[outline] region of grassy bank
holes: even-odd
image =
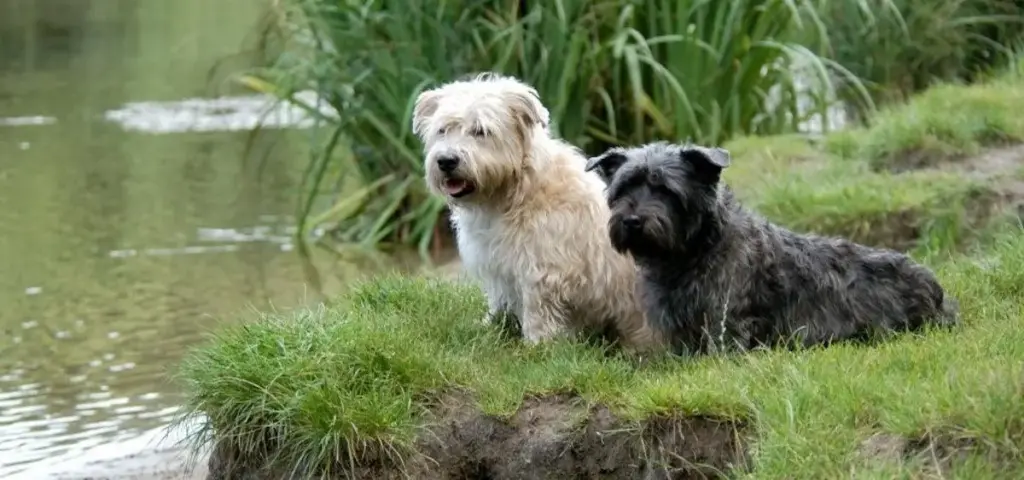
[[[1024,106],[1024,62],[990,82],[967,86],[941,84],[902,104],[881,110],[869,126],[832,133],[818,140],[799,136],[741,138],[724,144],[737,160],[724,175],[746,202],[774,220],[796,229],[846,236],[866,243],[926,253],[945,251],[964,245],[993,220],[1003,219],[1005,206],[1024,200],[1020,162],[1024,155],[1024,117],[1018,113]]]
[[[943,283],[960,301],[966,326],[957,330],[904,336],[874,347],[840,346],[796,352],[777,351],[694,360],[668,359],[642,366],[592,347],[565,341],[532,349],[501,338],[477,321],[484,313],[484,298],[473,285],[420,278],[383,277],[357,286],[333,308],[267,315],[260,322],[226,327],[187,359],[182,372],[192,412],[208,416],[207,430],[195,438],[217,440],[219,469],[235,460],[239,468],[259,468],[266,462],[281,472],[391,478],[408,471],[414,478],[442,471],[456,478],[558,473],[635,479],[637,458],[660,459],[686,471],[748,478],[915,478],[928,475],[964,478],[1020,478],[1024,471],[1024,230],[1005,226],[982,238],[975,233],[1011,212],[1013,188],[1024,176],[1019,166],[1024,150],[1009,145],[1024,138],[1024,125],[1012,114],[1024,108],[1024,83],[1012,75],[987,85],[936,88],[903,107],[885,112],[868,128],[835,134],[813,142],[796,136],[739,139],[726,145],[735,156],[726,178],[751,205],[783,224],[912,249],[936,269]],[[891,168],[893,161],[923,151],[913,168]],[[1014,162],[979,161],[994,152],[1017,156]],[[656,446],[686,457],[672,459]]]
[[[941,456],[941,468],[959,478],[1013,478],[1024,474],[1021,451],[1024,446],[1024,311],[1024,237],[1018,232],[984,253],[984,263],[967,258],[940,266],[941,279],[962,302],[967,327],[950,333],[933,331],[925,337],[905,337],[874,348],[841,347],[793,353],[783,352],[666,363],[639,369],[622,359],[605,357],[599,350],[567,342],[533,350],[504,341],[474,321],[483,313],[483,298],[472,286],[418,279],[384,278],[358,287],[338,309],[266,317],[263,321],[222,331],[214,343],[195,354],[185,366],[193,408],[210,416],[212,434],[252,459],[266,459],[302,471],[344,471],[349,463],[380,462],[383,454],[415,466],[415,451],[439,404],[449,403],[453,391],[470,392],[465,408],[501,418],[513,417],[527,396],[571,395],[588,405],[605,405],[628,425],[643,425],[653,419],[702,415],[736,423],[736,432],[752,451],[749,460],[720,454],[714,466],[724,470],[732,460],[754,478],[839,478],[855,473],[883,478],[914,473]],[[470,446],[449,440],[450,448],[463,449]],[[549,418],[549,422],[571,422],[573,418]]]

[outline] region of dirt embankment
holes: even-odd
[[[941,155],[925,151],[909,151],[877,164],[877,169],[897,173],[915,170],[936,170],[961,174],[964,178],[979,181],[984,185],[985,190],[969,200],[967,207],[972,223],[984,222],[996,215],[1007,214],[1024,217],[1024,144],[1016,144],[987,149],[976,155],[970,156],[957,156]]]
[[[512,418],[499,418],[482,414],[468,396],[455,395],[447,397],[432,410],[425,429],[414,444],[415,452],[402,455],[369,454],[360,456],[354,468],[342,461],[330,467],[329,477],[377,479],[425,478],[458,480],[475,479],[509,480],[558,478],[657,479],[724,478],[732,468],[746,466],[746,425],[740,422],[704,417],[657,417],[638,423],[622,421],[603,406],[588,406],[577,397],[563,395],[529,398]],[[215,449],[209,464],[209,480],[273,478],[288,478],[293,471],[296,478],[317,477],[325,473],[300,465],[262,465],[263,459],[247,458],[223,443]]]

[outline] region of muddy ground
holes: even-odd
[[[747,461],[746,447],[747,427],[741,422],[697,416],[657,417],[638,423],[623,421],[602,406],[589,406],[577,397],[563,395],[529,398],[512,418],[500,418],[483,414],[467,395],[449,395],[433,407],[425,429],[415,442],[414,451],[399,455],[368,451],[360,453],[354,469],[345,459],[323,468],[304,465],[263,465],[263,458],[247,458],[227,445],[218,446],[209,462],[209,480],[273,478],[288,478],[293,471],[296,478],[318,478],[326,473],[327,478],[476,480],[576,479],[693,479],[724,478],[733,467],[745,468]]]

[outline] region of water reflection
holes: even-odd
[[[278,102],[268,95],[250,95],[216,98],[190,99],[172,102],[132,102],[118,109],[105,112],[104,116],[107,120],[118,123],[125,129],[153,133],[202,132],[209,131],[248,131],[257,128],[308,128],[316,125],[316,120],[304,110],[290,103]],[[322,116],[333,116],[334,112],[318,100],[314,92],[304,91],[295,95],[296,99],[308,105],[317,106]]]
[[[173,416],[182,397],[170,377],[183,353],[221,319],[242,319],[251,308],[295,305],[308,299],[303,272],[291,249],[290,215],[304,160],[305,133],[292,129],[264,131],[252,143],[238,112],[258,103],[248,96],[235,102],[234,122],[223,128],[187,127],[197,114],[164,118],[163,127],[126,129],[132,118],[160,119],[162,107],[202,104],[185,99],[230,97],[245,94],[226,80],[229,74],[256,61],[247,51],[264,10],[252,0],[181,0],[174,2],[123,0],[6,0],[0,3],[0,198],[0,410],[0,478],[96,446],[129,439],[162,426]],[[365,265],[331,263],[327,291],[365,271]],[[279,127],[295,126],[296,118],[285,111]]]
[[[12,117],[0,118],[0,127],[9,126],[24,126],[47,125],[52,124],[56,122],[56,118],[43,116],[24,116],[22,117]],[[27,148],[26,144],[23,149]]]

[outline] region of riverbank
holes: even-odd
[[[214,340],[194,351],[181,370],[191,411],[205,419],[193,439],[216,445],[208,478],[232,478],[245,472],[349,475],[370,478],[486,476],[490,478],[598,475],[608,478],[636,478],[660,462],[683,474],[761,478],[911,477],[937,475],[970,478],[1023,477],[1024,389],[1024,233],[1018,226],[1024,194],[1024,84],[1019,76],[1006,75],[981,86],[937,86],[906,105],[882,112],[870,128],[842,131],[814,141],[796,136],[740,139],[726,144],[735,161],[725,176],[747,203],[774,220],[797,229],[846,236],[865,243],[903,249],[935,268],[946,288],[960,300],[965,326],[954,330],[902,336],[874,347],[839,346],[796,352],[775,351],[686,361],[668,360],[642,366],[584,345],[564,341],[533,349],[503,339],[477,321],[484,312],[483,296],[474,285],[441,278],[386,276],[360,284],[331,307],[264,315],[260,321],[219,329]]]

